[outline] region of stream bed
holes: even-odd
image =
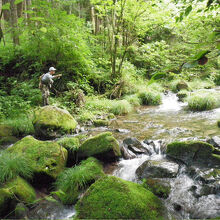
[[[115,164],[111,165],[107,168],[106,173],[119,177],[125,180],[136,182],[140,182],[137,177],[136,172],[137,168],[146,161],[163,161],[166,157],[164,147],[167,143],[177,140],[197,139],[206,140],[211,137],[220,135],[220,130],[217,126],[217,120],[220,119],[220,108],[214,110],[202,112],[192,112],[186,110],[186,103],[179,102],[175,94],[170,92],[163,96],[163,101],[161,105],[152,107],[139,107],[136,111],[125,116],[119,116],[116,120],[112,120],[109,127],[88,128],[88,135],[95,135],[104,131],[111,131],[117,140],[122,144],[123,140],[129,137],[136,138],[141,142],[141,144],[149,150],[151,155],[141,154],[133,159],[122,159]],[[179,166],[177,177],[166,179],[172,187],[168,198],[162,200],[168,211],[168,219],[206,219],[215,218],[220,216],[220,179],[218,180],[217,185],[213,186],[216,190],[215,193],[200,193],[207,184],[203,182],[195,175],[189,175],[189,169],[183,164]],[[74,207],[59,206],[59,208],[55,208],[50,210],[43,207],[38,212],[49,211],[45,218],[50,219],[67,219],[73,216],[75,213]],[[154,147],[150,147],[149,142],[154,143]],[[206,170],[201,170],[198,172],[206,172]],[[38,218],[35,213],[34,218]]]

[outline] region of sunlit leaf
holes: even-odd
[[[185,11],[185,16],[188,16],[189,14],[192,10],[192,6],[191,5],[187,7]]]
[[[198,65],[198,61],[196,60],[197,61],[188,62],[183,65],[182,68],[192,68],[197,66]]]

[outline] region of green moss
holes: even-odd
[[[0,139],[2,137],[6,137],[14,135],[13,134],[13,128],[10,126],[2,124],[0,124]]]
[[[73,117],[65,110],[52,106],[46,106],[42,108],[35,112],[35,118],[33,121],[34,128],[37,135],[42,136],[52,137],[57,135],[74,132],[77,125],[77,123]]]
[[[3,185],[0,189],[0,211],[3,211],[6,207],[7,209],[7,202],[11,200],[18,202],[22,202],[28,204],[32,203],[34,202],[36,198],[36,194],[34,189],[23,179],[19,177],[15,178],[15,179],[10,181]]]
[[[56,184],[57,188],[63,192],[63,195],[62,192],[59,196],[59,197],[64,204],[72,204],[76,202],[78,195],[79,197],[80,190],[84,189],[87,187],[96,180],[104,175],[101,164],[100,165],[99,161],[94,158],[91,157],[86,160],[81,162],[81,164],[72,168],[67,169],[59,175],[58,180],[57,178]]]
[[[6,149],[11,153],[20,154],[24,157],[31,160],[33,166],[34,172],[44,173],[54,178],[56,178],[59,173],[64,169],[66,163],[67,157],[67,150],[58,144],[54,142],[46,141],[41,141],[37,140],[31,136],[28,136],[19,141],[10,148]]]
[[[159,199],[151,192],[146,189],[140,185],[135,183],[126,181],[112,176],[107,176],[98,180],[92,185],[90,187],[83,197],[77,202],[76,206],[77,214],[77,218],[82,219],[153,219],[162,219],[162,205]]]
[[[0,138],[0,145],[5,145],[12,144],[18,141],[19,140],[15,137],[13,136],[10,136],[6,137]]]
[[[150,179],[144,179],[143,184],[143,186],[147,189],[151,191],[156,195],[162,198],[163,198],[167,199],[170,193],[171,187],[163,181],[162,183],[162,181],[157,179],[153,179],[149,178]]]
[[[182,142],[174,142],[170,144],[167,145],[167,155],[176,159],[178,159],[186,163],[186,164],[197,163],[202,163],[206,164],[209,163],[212,157],[212,153],[214,149],[215,148],[211,145],[207,143],[199,141],[186,141]]]
[[[105,132],[90,138],[83,142],[83,143],[79,148],[78,153],[79,157],[88,157],[96,155],[105,153],[112,152],[112,153],[114,157],[118,157],[122,155],[121,154],[118,141],[114,138],[111,132]]]
[[[97,119],[99,120],[94,120],[93,122],[96,127],[107,126],[109,125],[109,121],[107,120]]]
[[[157,105],[161,104],[161,95],[158,93],[154,91],[144,91],[146,92],[142,92],[138,94],[139,99],[140,98],[142,106],[143,105]]]

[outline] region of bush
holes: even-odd
[[[104,175],[104,172],[102,171],[102,167],[99,162],[99,161],[94,158],[91,157],[86,160],[81,162],[81,164],[72,168],[67,169],[59,175],[55,183],[56,187],[60,190],[65,194],[61,194],[60,198],[63,203],[66,204],[73,204],[76,200],[79,194],[80,190],[85,189],[85,188],[96,180]]]
[[[208,89],[214,87],[214,83],[212,81],[208,80],[194,79],[196,80],[194,80],[190,82],[188,82],[189,86],[192,90],[204,89]]]
[[[211,95],[201,95],[197,94],[199,95],[193,95],[191,96],[187,99],[188,103],[188,108],[193,111],[204,111],[213,109],[217,107],[217,101],[215,97]]]
[[[25,178],[31,178],[33,173],[32,162],[33,161],[29,160],[18,154],[9,153],[6,151],[1,151],[0,154],[0,183],[4,183],[18,176],[18,175]]]
[[[123,115],[127,114],[132,111],[132,107],[130,103],[126,100],[118,100],[120,101],[115,101],[112,105],[110,109],[110,112],[116,115]]]
[[[161,102],[161,95],[159,93],[152,91],[144,91],[146,92],[142,92],[138,94],[138,97],[141,99],[141,103],[144,105],[159,105]]]

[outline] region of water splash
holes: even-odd
[[[176,96],[177,95],[171,92],[168,92],[168,94],[162,96],[162,103],[156,111],[160,112],[169,111],[180,111],[183,107],[187,105],[186,103],[180,102],[178,101],[178,97]]]

